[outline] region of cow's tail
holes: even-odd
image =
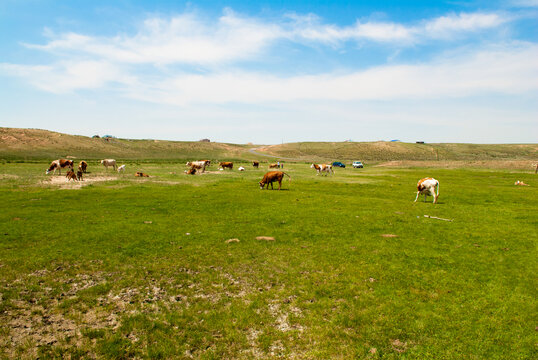
[[[291,182],[291,176],[284,172],[281,172],[285,175],[288,176],[289,180],[288,178],[288,182]]]
[[[437,187],[436,192],[437,196],[439,196],[439,187],[440,185],[438,180],[437,182],[437,184],[436,189]]]

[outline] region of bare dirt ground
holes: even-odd
[[[83,177],[83,181],[72,181],[74,180],[67,181],[67,177],[63,176],[53,176],[46,180],[41,183],[47,185],[56,185],[63,189],[79,189],[84,186],[89,185],[93,183],[113,180],[117,180],[117,177],[107,176],[101,176]]]

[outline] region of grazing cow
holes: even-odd
[[[263,178],[259,183],[260,187],[260,189],[264,189],[264,186],[267,185],[267,190],[269,186],[270,183],[271,185],[272,190],[273,188],[273,182],[278,181],[279,185],[278,191],[279,189],[280,191],[283,177],[285,175],[289,177],[289,181],[292,178],[287,174],[281,171],[270,171],[265,174]]]
[[[105,160],[101,160],[101,165],[102,163],[105,167],[107,171],[110,165],[115,170],[117,169],[116,160],[114,159],[103,159]]]
[[[189,170],[185,170],[185,173],[189,175],[195,175],[197,170],[196,169],[195,167],[191,167]]]
[[[433,196],[433,203],[436,203],[439,196],[439,183],[436,179],[432,178],[424,178],[419,180],[417,184],[417,194],[415,199],[415,203],[416,202],[420,194],[424,194],[424,202],[426,202],[426,197],[429,195]]]
[[[233,169],[233,162],[220,162],[219,165],[222,169],[227,169],[225,168]]]
[[[271,164],[270,163],[269,168],[279,168],[279,165],[275,163]]]
[[[199,170],[200,168],[202,171],[202,173],[205,172],[205,168],[207,165],[206,161],[209,161],[208,160],[204,160],[200,161],[187,162],[186,165],[187,166],[192,167],[190,168],[194,167]]]
[[[257,161],[253,161],[252,163],[253,167],[258,168],[259,168],[259,162]]]
[[[84,173],[86,173],[87,167],[88,166],[87,162],[83,161],[82,160],[79,164],[78,169]]]
[[[514,184],[514,185],[523,186],[530,186],[522,181],[517,180]]]
[[[124,164],[120,166],[117,168],[118,173],[123,172],[125,171],[126,165]]]
[[[135,177],[149,177],[149,175],[142,172],[136,172]]]
[[[242,166],[241,165],[238,169],[238,171],[245,171],[245,168]]]
[[[334,174],[331,164],[311,164],[311,168],[312,168],[316,169],[317,173],[318,176],[319,174],[324,172],[327,174]]]
[[[66,175],[67,181],[68,181],[72,180],[77,181],[77,177],[73,170],[69,170]]]
[[[83,172],[80,170],[78,170],[76,174],[77,180],[79,181],[83,181]]]
[[[46,172],[47,175],[51,172],[55,173],[56,169],[58,169],[60,176],[61,174],[61,169],[66,168],[70,168],[72,171],[73,169],[74,164],[72,160],[63,159],[59,159],[51,162],[49,168]]]

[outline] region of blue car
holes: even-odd
[[[331,165],[338,167],[344,168],[346,167],[345,164],[344,164],[340,162],[333,162],[333,164]]]

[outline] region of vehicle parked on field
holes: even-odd
[[[355,168],[362,168],[365,166],[361,163],[363,162],[358,161],[354,161],[352,165],[354,169]]]
[[[344,164],[341,162],[333,162],[332,165],[338,167],[344,168],[346,167],[345,164]]]

